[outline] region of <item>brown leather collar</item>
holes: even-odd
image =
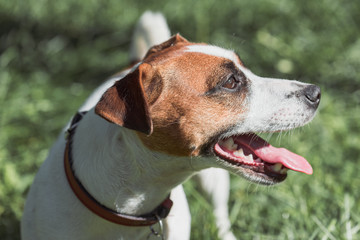
[[[105,206],[100,203],[90,195],[81,183],[76,177],[73,172],[72,167],[71,147],[72,137],[76,128],[77,124],[87,112],[82,112],[75,115],[69,128],[67,132],[67,140],[64,157],[64,165],[66,176],[70,186],[77,197],[82,203],[85,206],[95,214],[111,222],[122,225],[131,226],[149,226],[154,224],[161,220],[161,219],[166,218],[169,213],[173,203],[169,197],[163,201],[161,205],[159,206],[150,213],[140,216],[134,216],[122,214],[115,211]]]

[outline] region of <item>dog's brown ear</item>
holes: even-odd
[[[150,48],[146,54],[144,58],[144,59],[153,54],[161,51],[172,46],[174,46],[180,43],[188,43],[188,41],[179,34],[177,34],[173,36],[168,40],[158,45],[156,45]]]
[[[148,135],[152,134],[153,127],[146,95],[144,90],[143,81],[148,78],[151,78],[153,74],[153,69],[149,64],[143,63],[137,68],[122,79],[118,81],[104,93],[100,100],[95,107],[95,112],[105,119],[111,122],[127,128],[142,132]]]

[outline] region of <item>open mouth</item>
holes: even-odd
[[[250,133],[248,134],[234,136],[221,140],[214,145],[214,151],[217,156],[231,165],[235,167],[242,167],[250,170],[259,177],[266,176],[278,182],[283,180],[286,178],[288,169],[295,171],[302,172],[308,174],[312,174],[313,171],[311,166],[303,157],[291,152],[284,148],[277,148],[272,146],[266,141],[255,134]]]

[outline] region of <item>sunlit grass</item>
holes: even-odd
[[[232,182],[230,200],[230,216],[234,233],[241,239],[348,239],[358,239],[360,232],[359,192],[360,180],[358,173],[359,159],[353,154],[354,158],[345,157],[351,147],[346,145],[356,143],[360,140],[358,132],[347,131],[343,133],[342,123],[338,123],[338,127],[329,124],[334,118],[338,118],[350,125],[360,125],[358,121],[341,117],[348,114],[344,104],[325,94],[320,111],[311,125],[300,130],[293,131],[290,135],[282,133],[281,140],[276,133],[269,138],[273,145],[289,148],[293,151],[306,157],[313,167],[314,171],[313,176],[294,172],[289,172],[287,180],[277,186],[265,187],[251,184],[236,176],[232,176]],[[207,215],[201,214],[193,214],[194,239],[202,233],[197,232],[196,226],[204,224],[203,234],[214,233],[214,224],[207,229],[206,221],[212,221],[211,210],[207,204],[203,204],[203,200],[194,190],[193,183],[186,183],[187,192],[194,196],[190,197],[192,212],[197,213],[205,210]],[[353,114],[360,116],[358,108]],[[342,136],[342,141],[336,136]],[[359,153],[359,147],[356,151]]]
[[[36,172],[46,156],[49,148],[62,128],[92,90],[106,78],[126,65],[132,29],[143,10],[150,9],[163,11],[174,34],[179,32],[191,41],[208,42],[233,49],[238,53],[246,65],[258,75],[295,79],[320,85],[323,92],[319,112],[312,123],[297,130],[276,134],[262,134],[272,145],[285,147],[305,157],[313,165],[314,175],[290,172],[286,181],[278,186],[262,187],[233,176],[229,205],[233,232],[241,239],[347,239],[360,239],[360,167],[360,80],[359,1],[339,1],[335,0],[317,1],[270,1],[266,0],[222,1],[209,0],[195,1],[152,1],[130,0],[89,1],[85,3],[73,0],[53,1],[23,0],[0,0],[0,240],[19,240],[19,223],[26,194]],[[197,190],[196,183],[188,182],[185,187],[188,194],[192,213],[192,239],[216,239],[216,230],[210,204]]]

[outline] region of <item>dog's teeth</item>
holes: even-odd
[[[273,165],[272,164],[271,169],[275,172],[280,172],[281,168],[282,168],[282,164],[281,163],[277,163]]]
[[[252,154],[248,154],[250,155],[246,156],[246,159],[251,162],[253,162],[254,161],[253,156]]]
[[[243,152],[243,150],[241,147],[240,149],[232,153],[236,156],[239,157],[244,157],[245,156]]]
[[[238,145],[234,143],[234,142],[233,138],[228,138],[227,140],[223,141],[222,140],[219,144],[229,150],[232,151],[237,149]]]
[[[283,168],[280,170],[280,174],[286,174],[288,170],[288,168]]]

